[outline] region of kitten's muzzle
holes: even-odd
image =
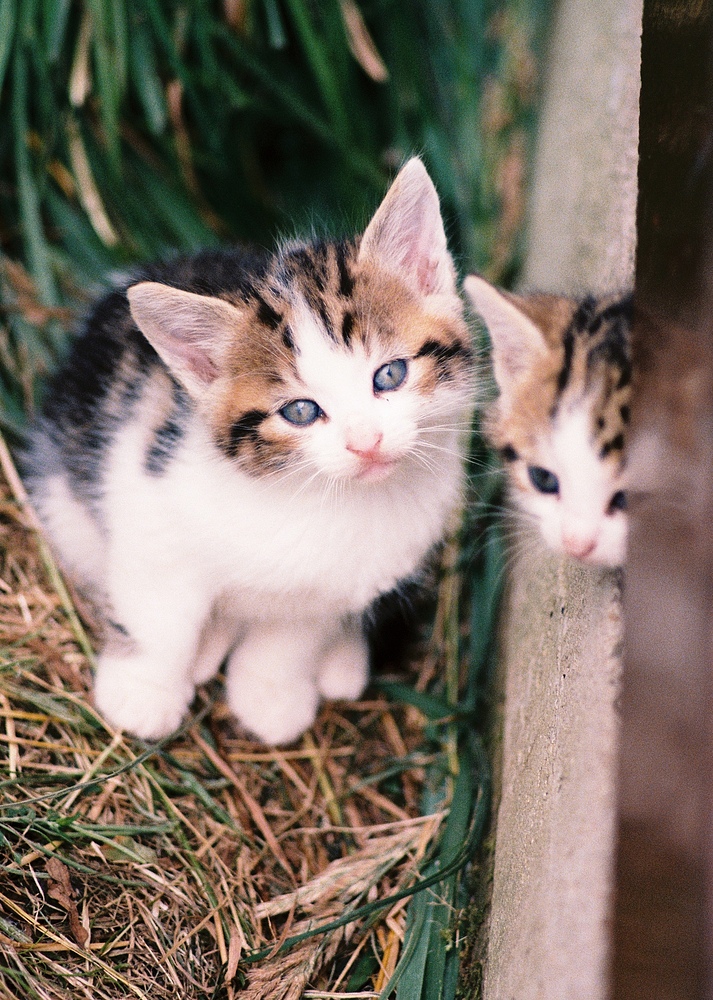
[[[583,560],[592,554],[596,547],[597,543],[596,539],[589,536],[564,535],[562,541],[566,553],[578,559]]]
[[[365,429],[355,429],[350,431],[347,436],[345,445],[347,450],[361,459],[372,461],[381,458],[380,450],[383,439],[383,434],[381,431]]]
[[[391,472],[397,461],[383,452],[381,446],[383,439],[383,433],[379,431],[365,431],[358,435],[350,435],[346,443],[346,449],[359,460],[359,465],[356,471],[357,478],[372,481],[376,481],[384,478]]]

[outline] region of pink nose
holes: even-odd
[[[368,432],[366,433],[350,435],[347,439],[346,444],[346,449],[361,458],[366,459],[373,459],[378,455],[383,437],[382,432]]]
[[[563,541],[564,548],[567,553],[577,559],[584,559],[593,552],[596,546],[596,540],[590,537],[564,536]]]

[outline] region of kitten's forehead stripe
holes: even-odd
[[[349,347],[350,345],[354,323],[354,313],[348,310],[344,312],[342,320],[341,336],[345,346]]]
[[[575,308],[574,314],[561,339],[563,358],[557,379],[557,393],[550,415],[555,415],[559,407],[561,398],[574,382],[574,391],[588,390],[600,364],[615,369],[618,374],[615,388],[622,389],[628,385],[631,377],[631,365],[628,334],[632,305],[630,296],[598,306],[596,299],[589,296]],[[585,382],[581,386],[582,375]]]
[[[348,264],[347,257],[349,250],[353,251],[354,247],[342,242],[336,246],[336,259],[339,276],[339,294],[344,298],[349,298],[353,292],[354,286],[354,280]]]
[[[557,384],[558,392],[561,394],[567,386],[571,371],[572,360],[574,348],[574,324],[572,324],[565,334],[563,345],[564,351],[564,358],[562,367],[558,376]]]
[[[271,330],[276,330],[283,321],[283,316],[275,309],[256,291],[255,298],[258,305],[257,317],[260,322]]]
[[[286,324],[282,332],[282,342],[284,347],[289,351],[298,354],[299,350],[296,344],[290,327]]]

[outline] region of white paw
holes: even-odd
[[[319,703],[319,696],[314,680],[299,671],[275,671],[267,659],[257,660],[256,644],[251,644],[249,649],[240,648],[233,653],[228,664],[226,683],[226,698],[230,710],[247,729],[265,743],[276,745],[293,743],[314,723]]]
[[[194,686],[184,678],[166,677],[157,670],[155,662],[141,653],[125,656],[101,656],[98,664],[94,688],[95,703],[102,714],[117,728],[126,730],[141,738],[148,739],[157,739],[170,734],[179,726],[194,695]]]
[[[365,640],[360,635],[343,639],[340,643],[329,650],[323,660],[318,672],[317,679],[318,690],[323,697],[330,700],[354,700],[360,697],[367,685],[369,676],[368,652]]]

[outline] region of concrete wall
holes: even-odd
[[[496,841],[492,908],[484,988],[485,1000],[604,1000],[607,994],[608,922],[610,914],[614,836],[614,789],[617,726],[615,705],[620,671],[621,637],[620,592],[615,574],[587,569],[540,552],[514,566],[503,629],[504,747]],[[563,0],[556,13],[533,188],[529,253],[522,287],[547,291],[579,292],[629,287],[633,280],[635,226],[641,0]]]

